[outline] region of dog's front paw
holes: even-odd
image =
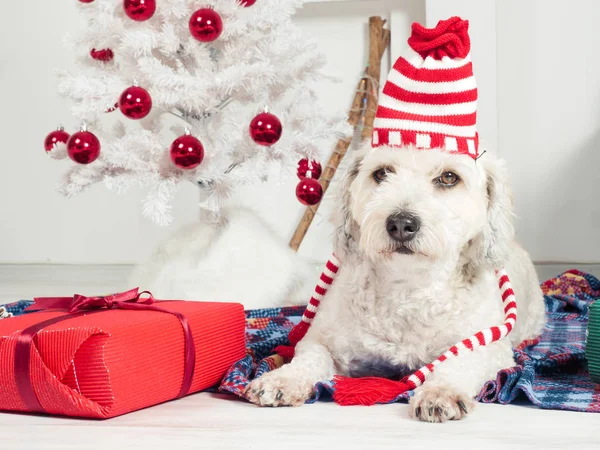
[[[440,423],[449,420],[459,420],[465,417],[475,406],[474,400],[459,392],[452,388],[439,386],[431,387],[424,386],[418,390],[410,401],[409,406],[409,413],[410,417],[423,421],[428,422]]]
[[[246,391],[246,398],[251,402],[261,406],[299,406],[304,404],[315,392],[314,388],[315,384],[297,372],[292,370],[284,370],[288,367],[284,367],[267,373],[250,383]]]

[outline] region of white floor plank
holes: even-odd
[[[126,285],[127,278],[133,267],[128,265],[0,265],[0,304],[26,299],[31,299],[36,296],[70,296],[76,293],[87,295],[100,295],[123,290],[131,287]]]
[[[203,393],[103,422],[4,414],[0,414],[1,449],[52,449],[61,450],[78,449],[165,449],[170,448],[237,449],[332,449],[333,445],[348,449],[403,448],[486,449],[599,449],[600,443],[597,428],[600,423],[600,416],[562,411],[549,411],[532,409],[524,406],[481,405],[464,421],[435,424],[419,423],[408,418],[406,404],[383,405],[371,407],[340,407],[331,403],[320,403],[294,408],[260,408],[235,400]]]

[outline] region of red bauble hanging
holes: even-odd
[[[221,34],[223,30],[223,23],[219,14],[211,8],[202,8],[193,13],[189,21],[189,29],[192,36],[197,40],[201,42],[211,42],[217,39]]]
[[[151,18],[154,14],[156,10],[156,0],[124,0],[123,7],[127,16],[133,20],[138,21],[145,21]]]
[[[100,154],[101,146],[97,137],[92,133],[86,130],[85,125],[80,131],[72,134],[67,143],[67,152],[69,157],[74,161],[80,164],[89,164],[96,160]]]
[[[204,157],[204,149],[202,143],[196,138],[190,134],[189,130],[186,130],[186,133],[175,140],[170,147],[170,157],[172,162],[181,169],[191,170],[197,167],[202,161]]]
[[[256,0],[240,0],[241,5],[245,7],[248,7],[254,5],[256,2]]]
[[[279,119],[274,115],[268,112],[266,108],[264,112],[257,115],[251,122],[249,128],[251,138],[259,145],[270,146],[276,143],[281,138],[282,132],[282,125]]]
[[[300,160],[298,164],[297,175],[299,179],[308,178],[312,178],[318,180],[322,173],[322,167],[320,163],[316,161],[310,161],[305,158]]]
[[[99,61],[106,62],[110,61],[114,58],[114,54],[112,50],[108,48],[107,49],[103,49],[99,50],[93,49],[90,52],[90,56],[94,59]]]
[[[58,127],[57,130],[53,131],[47,135],[44,141],[44,146],[46,153],[50,152],[55,149],[56,145],[61,143],[62,144],[66,144],[69,139],[70,135],[65,131],[63,127]]]
[[[122,113],[127,117],[136,120],[142,119],[150,113],[152,106],[152,100],[150,94],[144,89],[134,84],[134,85],[124,90],[119,99],[119,107]]]
[[[79,2],[84,3],[91,3],[95,0],[79,0]]]
[[[323,196],[323,189],[321,185],[317,180],[310,178],[303,178],[299,183],[296,188],[296,195],[299,201],[303,204],[307,206],[312,206],[318,204],[321,200]]]

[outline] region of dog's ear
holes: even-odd
[[[505,165],[502,161],[488,153],[476,163],[483,165],[486,174],[487,218],[486,224],[482,233],[475,241],[471,243],[470,257],[480,264],[485,264],[495,269],[500,269],[506,264],[509,256],[510,246],[515,234],[513,219],[513,207],[512,194]]]
[[[363,157],[360,153],[353,160],[341,179],[337,194],[336,206],[333,212],[332,221],[334,226],[333,247],[337,256],[343,259],[344,255],[355,251],[358,237],[359,229],[358,225],[352,217],[351,208],[351,203],[352,199],[351,194],[350,187],[358,175]]]

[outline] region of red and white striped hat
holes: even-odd
[[[479,146],[476,124],[477,89],[470,54],[470,40],[468,32],[468,21],[456,16],[439,22],[435,28],[426,28],[416,22],[412,26],[412,34],[408,40],[409,47],[407,55],[399,57],[390,71],[378,104],[372,137],[372,147],[413,145],[420,149],[440,148],[453,153],[463,153],[477,159]]]

